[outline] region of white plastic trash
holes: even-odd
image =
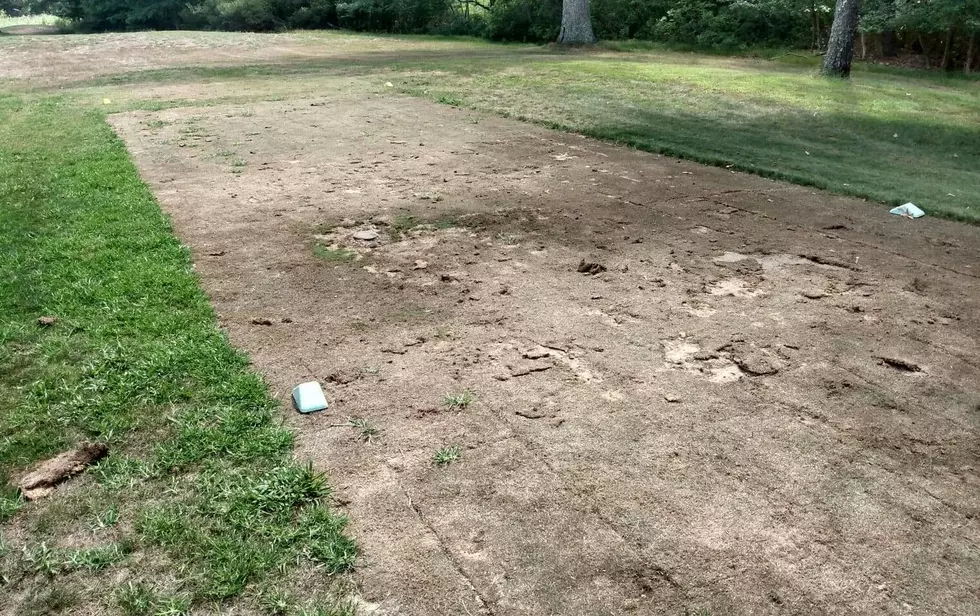
[[[294,403],[298,411],[305,414],[319,411],[327,409],[328,405],[321,387],[318,382],[306,382],[295,387],[292,391],[292,395]]]
[[[918,218],[924,216],[925,212],[912,203],[910,202],[892,209],[889,213],[896,215],[912,218]]]

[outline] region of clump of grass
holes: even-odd
[[[292,612],[295,601],[289,592],[279,589],[272,588],[262,592],[259,596],[259,606],[267,613],[276,616],[281,616]]]
[[[359,417],[353,416],[349,417],[346,425],[348,425],[356,431],[360,440],[366,443],[370,443],[380,435],[380,430],[372,425],[367,419]]]
[[[314,248],[314,254],[319,258],[329,262],[351,262],[356,256],[357,252],[343,248],[333,248],[325,246],[321,244],[317,244]]]
[[[442,94],[437,97],[437,102],[448,105],[456,107],[460,107],[464,104],[463,100],[458,97],[451,95],[446,94]]]
[[[81,570],[101,570],[124,560],[131,550],[131,546],[127,543],[116,543],[104,546],[68,550],[51,547],[44,541],[30,548],[25,547],[22,552],[23,561],[27,571],[53,577],[63,572]]]
[[[401,239],[411,231],[422,223],[415,217],[410,215],[399,215],[393,219],[388,228],[389,235],[395,240]]]
[[[115,595],[116,603],[125,616],[142,616],[150,613],[156,602],[156,594],[151,587],[143,583],[137,583],[129,582],[128,584],[117,589]]]
[[[20,509],[23,506],[24,502],[18,490],[7,485],[2,485],[0,488],[0,524],[4,523],[15,515]]]
[[[91,525],[92,530],[102,530],[116,526],[119,520],[119,509],[116,504],[112,504],[108,509],[101,513],[95,515]]]
[[[518,245],[520,242],[520,236],[514,234],[501,232],[496,235],[496,239],[506,245]]]
[[[446,394],[443,399],[443,405],[452,410],[460,411],[468,407],[475,399],[474,395],[471,391],[467,390],[462,392]]]
[[[437,466],[443,467],[458,461],[461,457],[461,448],[458,446],[449,446],[437,449],[433,457],[433,463]]]
[[[231,164],[232,172],[235,173],[242,173],[247,163],[243,158],[238,157],[233,159],[230,164]]]
[[[70,570],[84,569],[95,570],[100,570],[122,561],[131,551],[131,546],[127,543],[115,543],[110,545],[69,551],[66,556],[65,567]]]

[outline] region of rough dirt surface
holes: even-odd
[[[118,84],[124,96],[135,87],[142,90],[141,80],[133,75],[143,71],[172,71],[176,74],[193,75],[223,69],[239,70],[245,67],[255,70],[267,69],[270,75],[281,79],[283,72],[302,75],[305,69],[331,67],[339,70],[349,66],[351,57],[356,57],[361,65],[376,62],[380,68],[410,57],[431,59],[458,57],[458,45],[450,41],[348,35],[329,32],[262,33],[177,31],[173,32],[96,34],[49,36],[19,36],[0,39],[0,79],[41,89],[88,82],[93,86]],[[511,54],[508,47],[494,48],[489,47],[475,54],[490,57]],[[220,89],[234,88],[233,80],[215,84]],[[533,50],[522,48],[524,61],[535,54]],[[25,30],[17,34],[45,34]],[[10,27],[4,33],[13,33]]]
[[[193,254],[197,270],[233,343],[248,352],[284,404],[287,420],[298,432],[299,454],[330,475],[363,551],[358,574],[364,597],[378,605],[377,614],[685,614],[980,614],[980,391],[980,229],[929,218],[913,221],[887,215],[887,207],[621,148],[532,126],[397,96],[358,96],[339,92],[313,100],[130,113],[111,120]],[[306,417],[287,409],[290,387],[314,378],[323,383],[331,408]],[[349,416],[363,417],[382,432],[367,442],[346,423]],[[440,468],[431,462],[437,448],[461,446],[461,460]],[[443,396],[470,391],[474,401],[463,409],[445,406]],[[356,231],[377,231],[374,240],[353,239]]]

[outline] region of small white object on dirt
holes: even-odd
[[[353,236],[354,239],[365,241],[372,241],[378,238],[379,235],[377,231],[373,230],[361,230],[354,233]]]
[[[912,203],[910,202],[900,206],[899,206],[890,210],[891,214],[915,219],[924,216],[925,212]]]
[[[392,88],[393,86],[394,85],[390,82],[387,82],[383,85],[388,88]]]
[[[428,268],[428,262],[424,260],[416,260],[412,268],[414,270],[420,270]]]
[[[292,395],[295,406],[299,412],[305,414],[319,411],[327,409],[328,405],[321,387],[319,383],[314,381],[303,383],[295,387],[292,391]]]

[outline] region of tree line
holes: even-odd
[[[925,67],[976,70],[980,61],[977,38],[980,27],[980,0],[747,0],[486,0],[0,0],[0,9],[9,12],[49,12],[64,18],[83,31],[170,29],[205,29],[264,31],[301,28],[340,28],[359,31],[468,35],[508,41],[539,42],[580,40],[586,33],[604,40],[638,39],[724,50],[779,46],[825,50],[835,35],[835,15],[844,19],[836,36],[854,31],[856,55],[865,57],[916,56]],[[590,31],[572,32],[587,27]]]

